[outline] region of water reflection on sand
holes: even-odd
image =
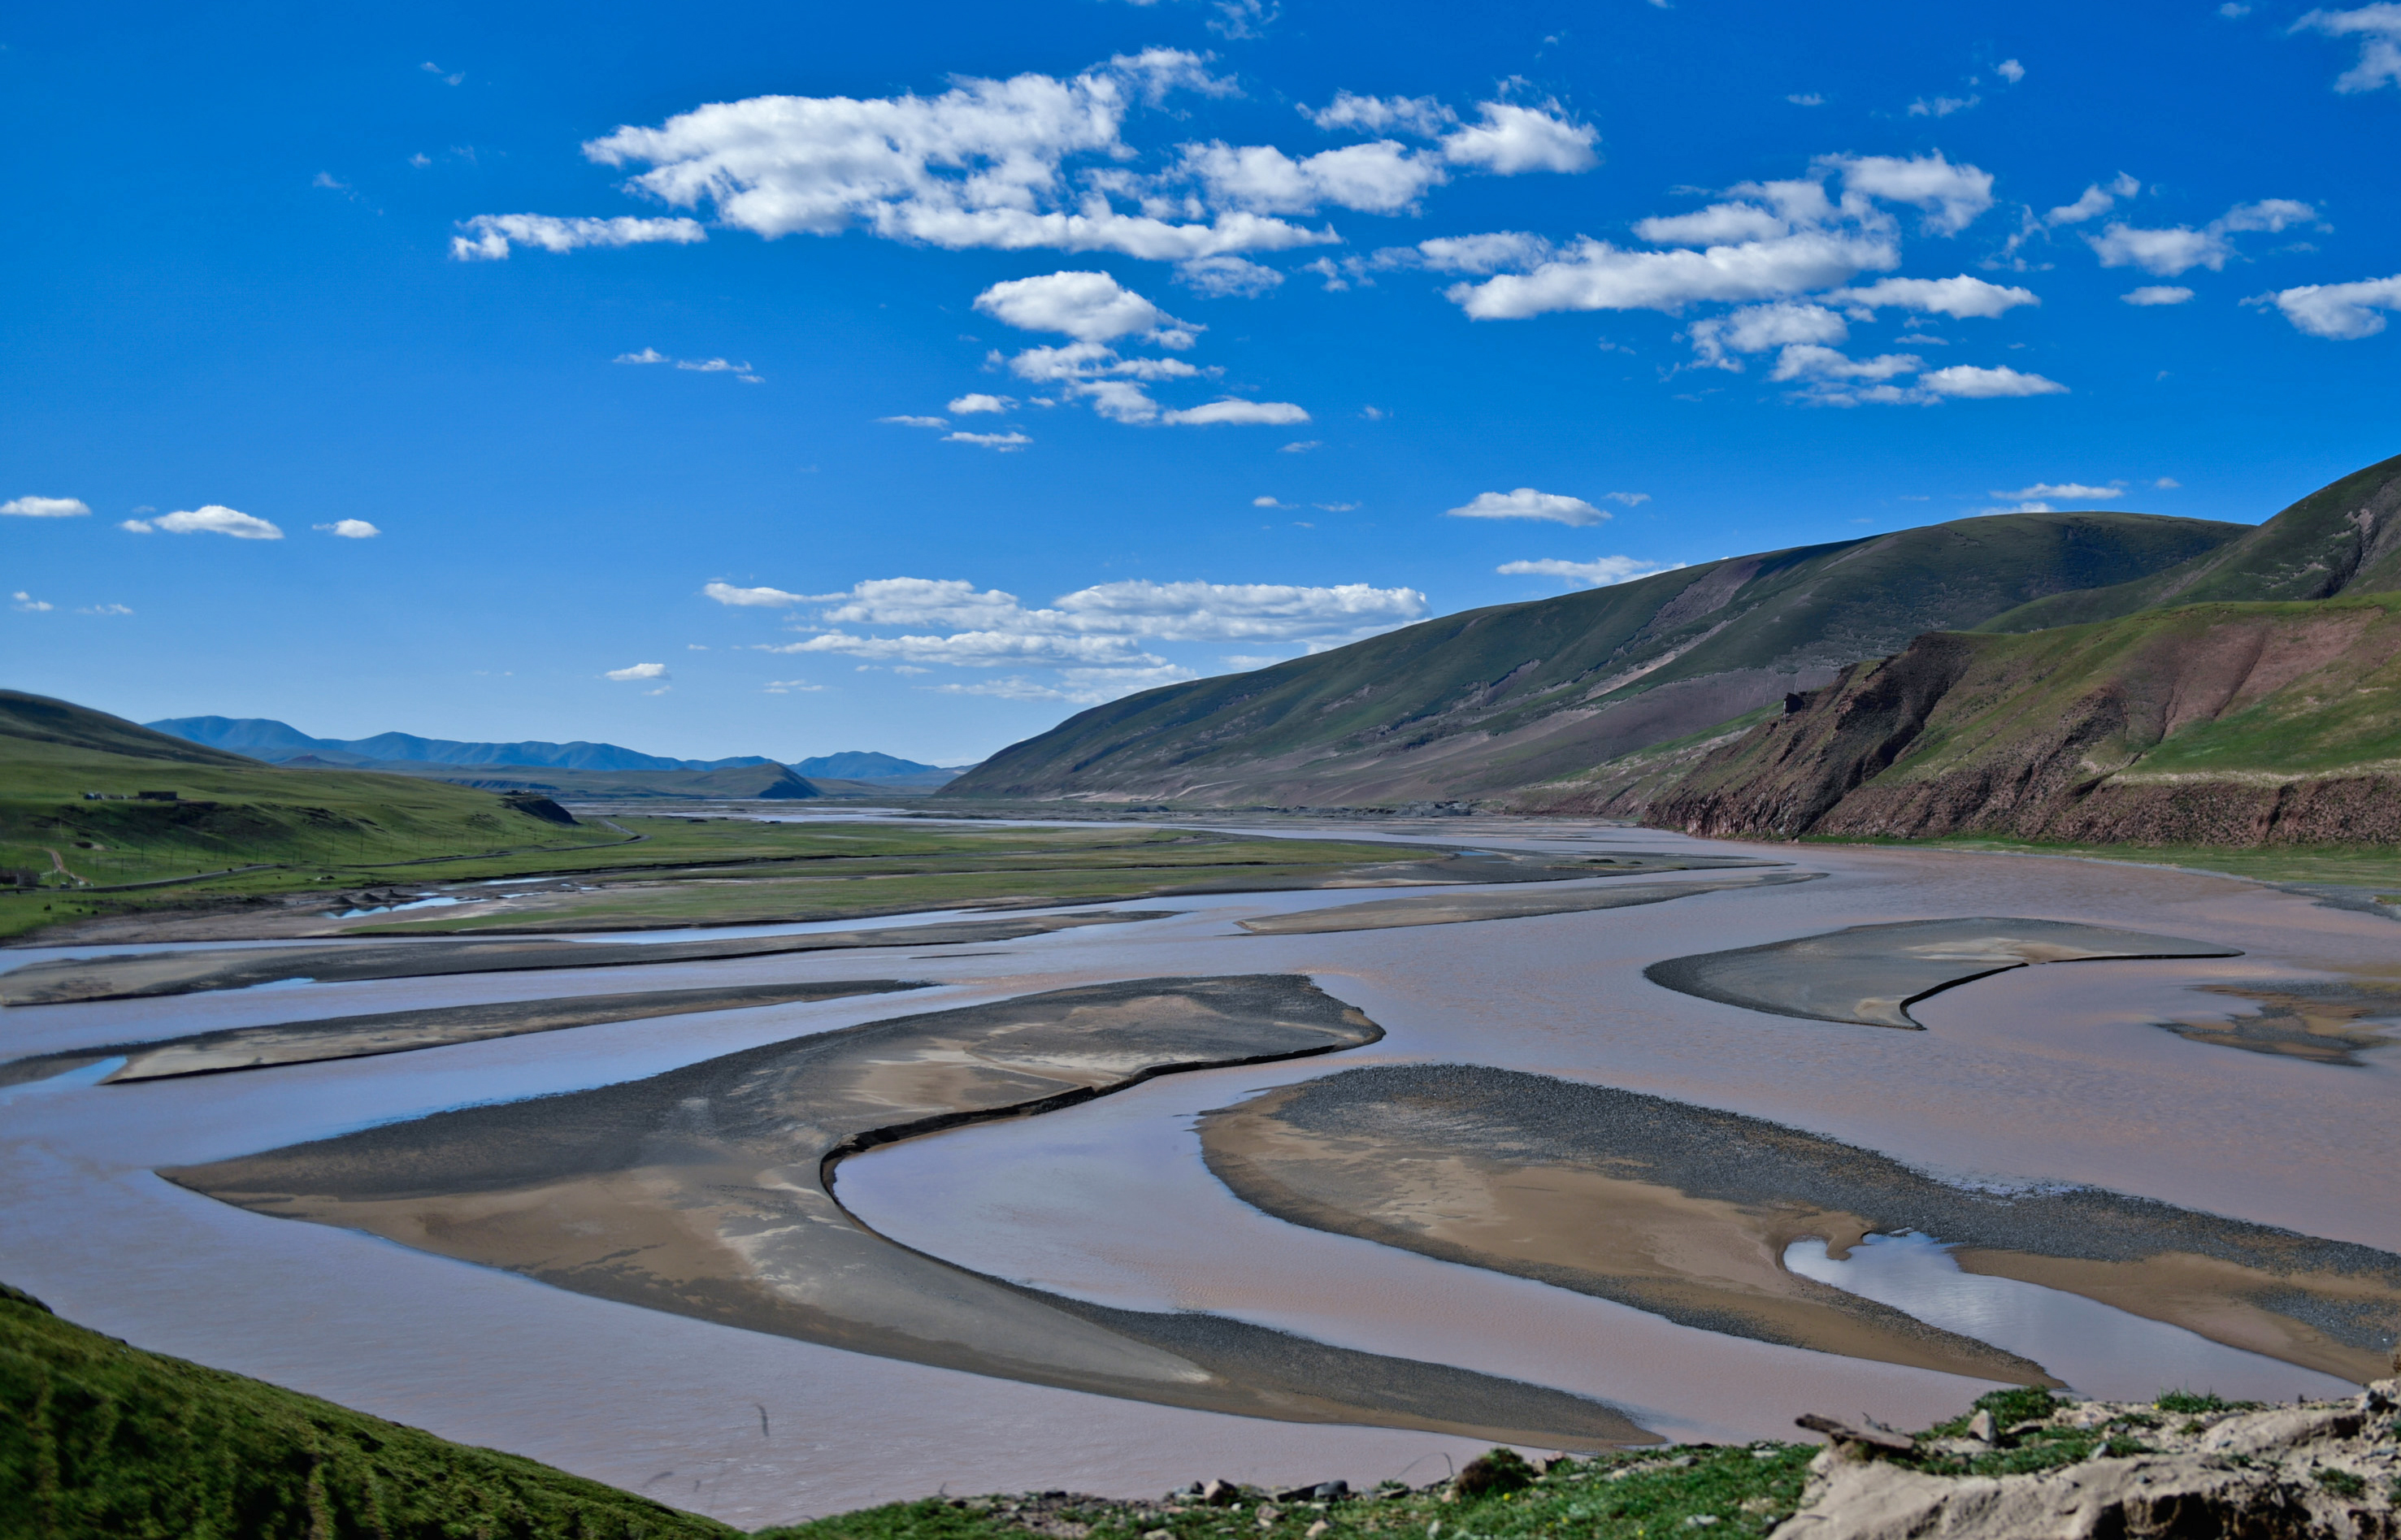
[[[1387,1028],[1388,1039],[1345,1062],[1468,1061],[1608,1083],[1797,1124],[1944,1175],[2089,1183],[2323,1236],[2401,1250],[2393,1052],[2338,1067],[2194,1043],[2149,1025],[2190,1010],[2194,982],[2389,974],[2401,944],[2393,922],[2233,880],[2152,868],[1943,852],[1748,847],[1598,826],[1444,823],[1425,838],[1508,849],[1681,850],[1793,858],[1827,879],[1613,911],[1347,934],[1250,936],[1236,920],[1358,901],[1355,893],[1179,898],[1179,918],[1017,940],[1006,955],[912,954],[909,974],[938,985],[899,1001],[833,1001],[561,1031],[362,1060],[139,1085],[50,1083],[0,1110],[0,1274],[96,1329],[472,1440],[520,1451],[748,1525],[928,1492],[1042,1487],[1149,1493],[1197,1477],[1370,1479],[1473,1451],[1465,1441],[1390,1430],[1302,1427],[1107,1399],[840,1352],[587,1298],[344,1232],[265,1219],[169,1187],[152,1167],[214,1160],[450,1107],[613,1083],[805,1032],[1041,989],[1153,974],[1307,972]],[[1957,1409],[1976,1382],[1694,1331],[1615,1304],[1273,1221],[1239,1205],[1200,1167],[1187,1115],[1334,1066],[1296,1065],[1195,1074],[1029,1122],[957,1132],[875,1152],[845,1165],[837,1195],[877,1230],[962,1264],[1114,1304],[1192,1303],[1364,1350],[1433,1358],[1605,1396],[1662,1432],[1701,1438],[1781,1435],[1803,1410],[1872,1414],[1908,1426]],[[2241,960],[2089,963],[2018,971],[1956,988],[1914,1007],[1923,1034],[1773,1017],[1656,988],[1640,972],[1660,959],[1900,919],[1998,913],[2153,931],[2239,947]],[[280,991],[22,1008],[0,1014],[0,1045],[9,1057],[275,1020],[624,989],[622,970],[313,985]],[[644,988],[748,984],[856,974],[839,952],[660,967]]]

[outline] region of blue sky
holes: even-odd
[[[985,6],[87,6],[18,11],[0,38],[13,211],[0,252],[0,577],[10,683],[140,718],[208,713],[283,717],[313,734],[608,740],[683,756],[866,748],[961,763],[1130,689],[1281,660],[1412,620],[1706,559],[2040,503],[2257,521],[2336,475],[2393,453],[2401,218],[2388,167],[2401,116],[2401,6],[1783,5],[1619,0],[1448,7],[1249,0],[1027,0]]]

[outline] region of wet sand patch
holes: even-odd
[[[2092,1188],[1997,1192],[1952,1187],[1874,1152],[1758,1119],[1616,1089],[1501,1070],[1439,1064],[1343,1070],[1202,1116],[1200,1140],[1210,1168],[1246,1202],[1284,1220],[1608,1298],[1689,1325],[1764,1341],[1994,1379],[2048,1381],[2043,1367],[1788,1272],[1780,1260],[1792,1241],[1819,1237],[1838,1256],[1868,1233],[1918,1233],[1955,1246],[1959,1267],[2062,1289],[2237,1347],[2359,1382],[2385,1371],[2401,1321],[2401,1257]]]
[[[2360,1066],[2358,1053],[2401,1040],[2401,985],[2351,981],[2324,983],[2222,983],[2199,987],[2202,992],[2254,1003],[2255,1012],[2171,1019],[2157,1024],[2194,1042],[2335,1065]]]
[[[656,943],[579,943],[546,939],[405,942],[155,952],[56,960],[27,965],[0,975],[0,1004],[14,1006],[158,996],[248,988],[289,979],[331,983],[567,968],[573,969],[727,960],[828,950],[1005,942],[1091,925],[1128,923],[1172,917],[1171,910],[1103,910],[1071,914],[954,920],[910,926]]]
[[[1381,900],[1355,905],[1257,917],[1238,921],[1239,928],[1255,934],[1321,934],[1435,924],[1458,923],[1584,912],[1653,904],[1702,893],[1805,882],[1823,877],[1822,873],[1796,872],[1689,882],[1623,884],[1568,892],[1505,893]]]
[[[1819,935],[1658,961],[1644,968],[1644,977],[1666,988],[1708,1000],[1786,1016],[1921,1030],[1907,1007],[1950,988],[2010,969],[2058,961],[2240,956],[2238,949],[2175,937],[2067,921],[1985,917],[1859,925]]]
[[[1145,980],[1085,987],[840,1029],[732,1054],[638,1081],[503,1105],[469,1108],[212,1165],[161,1170],[171,1181],[261,1213],[343,1226],[604,1298],[870,1354],[1141,1400],[1299,1422],[1369,1424],[1575,1449],[1653,1438],[1613,1407],[1560,1391],[1428,1363],[1335,1348],[1217,1316],[1116,1310],[1008,1284],[893,1244],[859,1223],[833,1197],[833,1168],[848,1153],[966,1123],[1041,1113],[1179,1070],[1296,1058],[1374,1043],[1381,1029],[1300,977],[1269,974]]]
[[[391,1054],[478,1041],[669,1015],[750,1008],[929,988],[926,981],[879,979],[714,987],[427,1008],[222,1029],[171,1039],[102,1045],[0,1063],[0,1087],[39,1080],[121,1056],[128,1061],[101,1083],[117,1083]]]

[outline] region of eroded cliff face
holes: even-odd
[[[2380,598],[2308,605],[2206,605],[2022,636],[1929,634],[1893,658],[1863,664],[1708,757],[1648,809],[1646,823],[1715,837],[1824,835],[1913,838],[1974,833],[2081,843],[2216,844],[2401,842],[2401,602]]]

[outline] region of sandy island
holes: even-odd
[[[161,1171],[171,1181],[261,1213],[343,1226],[610,1299],[871,1354],[1142,1400],[1283,1420],[1406,1427],[1558,1449],[1653,1441],[1655,1437],[1611,1406],[1560,1391],[1448,1367],[1337,1348],[1218,1316],[1117,1310],[1012,1286],[893,1244],[861,1225],[832,1196],[832,1169],[847,1153],[968,1122],[1049,1111],[1173,1070],[1314,1056],[1377,1041],[1380,1028],[1299,976],[1268,975],[1144,980],[1088,987],[855,1027],[738,1052],[640,1081],[501,1105],[469,1108],[226,1162]]]
[[[1954,1245],[1960,1267],[2079,1294],[2232,1346],[2360,1382],[2387,1373],[2401,1318],[2401,1257],[2094,1189],[1996,1192],[1951,1187],[1879,1154],[1763,1120],[1607,1087],[1489,1068],[1438,1065],[1358,1068],[1204,1114],[1201,1145],[1210,1168],[1246,1202],[1289,1221],[1530,1278],[1626,1303],[1689,1325],[1771,1342],[1991,1379],[2054,1383],[2041,1366],[1785,1271],[1780,1258],[1793,1240],[1820,1238],[1839,1256],[1866,1234],[1916,1232]]]
[[[2401,985],[2363,980],[2329,982],[2266,981],[2256,983],[2231,982],[2199,986],[2201,992],[2250,1002],[2257,1008],[2252,1013],[2170,1019],[2158,1024],[2191,1041],[2322,1063],[2358,1066],[2360,1052],[2390,1043],[2401,1036]]]
[[[923,981],[875,979],[719,987],[436,1007],[223,1029],[170,1039],[102,1045],[0,1063],[0,1087],[41,1079],[120,1056],[128,1061],[106,1076],[102,1083],[126,1083],[399,1053],[469,1042],[660,1016],[748,1008],[928,988]]]
[[[660,943],[578,943],[554,940],[429,941],[158,952],[54,960],[21,967],[0,976],[0,1004],[14,1006],[168,995],[247,988],[296,978],[326,983],[567,968],[575,969],[725,960],[836,949],[891,947],[1002,942],[1090,925],[1127,923],[1170,917],[1176,911],[1100,911],[1070,914],[946,921],[920,925]]]
[[[2013,968],[2057,961],[2240,956],[2240,950],[2178,938],[2065,921],[2004,918],[1973,918],[1872,924],[1767,945],[1667,960],[1646,967],[1644,976],[1664,987],[1711,1001],[1786,1016],[1921,1030],[1906,1007],[1947,988]]]
[[[1321,934],[1534,917],[1600,910],[1659,903],[1703,893],[1805,882],[1822,877],[1822,873],[1796,872],[1686,882],[1624,884],[1570,890],[1393,899],[1251,918],[1237,922],[1241,929],[1257,934]]]

